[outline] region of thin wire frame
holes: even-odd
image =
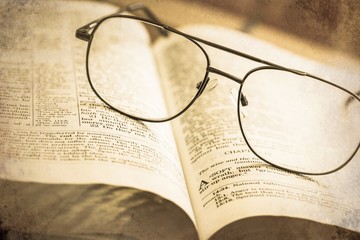
[[[317,172],[311,172],[299,171],[284,167],[273,162],[263,157],[259,154],[257,152],[251,145],[245,134],[244,127],[240,115],[243,107],[238,100],[238,107],[237,107],[239,126],[240,124],[240,129],[246,143],[249,148],[258,158],[267,163],[277,168],[294,173],[299,174],[312,175],[316,176],[317,175],[324,175],[333,173],[341,169],[347,165],[351,161],[358,151],[360,147],[360,141],[348,158],[347,160],[334,169],[329,171]],[[246,82],[245,80],[254,73],[258,71],[265,70],[271,70],[288,71],[285,69],[281,69],[276,67],[268,66],[262,66],[253,69],[246,73],[243,79],[244,83],[240,87],[238,97],[240,99],[242,92],[244,86],[245,86]],[[333,83],[329,82],[325,80],[308,74],[307,76],[313,78],[314,81],[319,81],[325,83],[323,84],[328,84],[346,92],[346,93],[350,94],[350,98],[353,97],[353,99],[348,99],[348,102],[352,100],[356,100],[360,102],[359,98],[356,94],[349,91]],[[296,70],[293,74],[298,74]]]
[[[165,122],[173,119],[179,116],[187,110],[195,101],[201,95],[207,84],[209,80],[209,71],[206,70],[210,68],[210,60],[208,55],[205,50],[201,47],[199,43],[188,37],[179,33],[174,31],[169,27],[138,17],[129,15],[113,15],[101,19],[94,28],[89,39],[88,44],[86,56],[86,71],[88,80],[91,87],[95,94],[99,98],[109,107],[115,111],[119,113],[134,119],[149,122]],[[103,22],[113,18],[119,18],[132,19],[136,21],[142,22],[159,28],[161,34],[166,36],[168,34],[166,31],[174,33],[182,36],[197,46],[201,51],[203,53],[206,60],[206,67],[204,70],[204,77],[201,82],[195,95],[183,109],[177,113],[169,117],[160,119],[154,119],[144,118],[127,113],[115,107],[107,101],[98,93],[91,80],[90,72],[89,67],[89,57],[93,40],[97,30]]]
[[[267,69],[271,69],[283,71],[302,76],[310,77],[315,81],[320,81],[326,84],[328,84],[349,94],[349,99],[360,102],[360,98],[354,93],[336,84],[324,79],[302,71],[285,67],[247,54],[210,41],[194,36],[188,34],[166,25],[160,23],[152,12],[143,5],[140,4],[132,7],[132,5],[118,12],[94,21],[80,28],[76,32],[76,37],[80,39],[88,42],[86,57],[86,67],[87,77],[90,85],[95,94],[108,106],[115,111],[136,120],[151,122],[163,122],[171,120],[179,116],[187,110],[203,92],[209,81],[209,73],[217,74],[227,78],[239,84],[240,86],[238,94],[238,107],[237,105],[238,119],[241,132],[248,147],[259,159],[277,168],[294,173],[310,175],[323,175],[333,173],[341,169],[351,161],[358,151],[360,147],[360,140],[354,151],[344,163],[335,169],[328,171],[315,173],[298,171],[275,164],[273,162],[266,159],[258,154],[251,145],[246,137],[240,116],[242,107],[240,103],[243,99],[242,89],[247,78],[254,72]],[[166,32],[177,34],[187,39],[192,42],[201,49],[207,62],[205,73],[197,92],[186,107],[176,114],[170,117],[161,119],[148,119],[135,116],[124,112],[112,106],[111,104],[104,100],[94,87],[91,81],[88,65],[89,60],[89,56],[92,40],[97,30],[101,23],[110,18],[126,18],[136,20],[159,28],[162,32],[162,34],[166,36]],[[243,78],[240,78],[216,68],[212,67],[210,63],[210,59],[207,53],[199,43],[203,44],[252,61],[264,64],[263,66],[252,69],[245,74]],[[135,10],[144,10],[145,12],[151,20],[137,16],[122,14],[125,11],[133,11]]]

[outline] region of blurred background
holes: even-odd
[[[223,1],[209,0],[209,4],[225,9],[234,14],[240,14],[246,17],[250,23],[259,24],[265,24],[310,41],[318,42],[327,46],[354,53],[359,55],[360,51],[360,47],[358,43],[360,36],[360,1],[352,0],[348,1],[330,0],[314,0],[306,1],[296,0],[292,1],[280,0],[253,0],[231,1]]]
[[[291,1],[285,0],[243,0],[239,1],[233,0],[224,1],[212,0],[171,0],[167,1],[155,0],[143,0],[142,2],[149,6],[159,15],[161,20],[165,23],[172,26],[178,26],[196,23],[205,23],[222,25],[238,29],[275,44],[306,56],[327,62],[329,59],[334,57],[340,61],[343,59],[352,59],[359,63],[360,53],[360,47],[359,43],[360,35],[360,1],[356,0],[341,1],[337,0],[295,0]],[[132,1],[119,0],[110,0],[108,1],[122,5],[128,4]]]

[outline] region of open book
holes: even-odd
[[[40,238],[46,236],[86,239],[102,238],[149,239],[169,238],[190,239],[258,239],[282,239],[286,238],[319,239],[360,237],[360,164],[359,153],[344,169],[330,175],[315,177],[294,174],[277,169],[257,159],[248,148],[242,138],[231,91],[237,84],[217,76],[217,85],[210,91],[205,92],[188,111],[173,121],[165,123],[147,123],[131,119],[109,109],[95,96],[88,83],[85,70],[86,43],[74,37],[75,30],[80,26],[117,10],[115,6],[97,2],[84,2],[54,1],[49,2],[29,1],[24,6],[8,1],[1,3],[3,25],[7,27],[0,32],[0,89],[1,93],[0,114],[0,179],[0,220],[1,236],[15,234],[37,234]],[[185,26],[182,31],[214,41],[284,65],[336,80],[338,76],[352,81],[340,83],[351,89],[359,89],[359,73],[327,66],[300,57],[237,31],[214,26]],[[181,89],[174,87],[163,93],[160,86],[174,76],[187,77],[171,64],[170,52],[178,57],[185,53],[177,51],[171,39],[164,39],[153,44],[144,41],[140,51],[138,46],[126,46],[135,54],[144,55],[141,68],[144,82],[154,81],[151,91],[144,92],[160,100],[164,108],[180,93]],[[258,64],[209,49],[213,63],[235,74],[241,75]],[[139,32],[145,39],[147,33]]]

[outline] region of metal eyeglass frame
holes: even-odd
[[[87,77],[90,85],[95,94],[109,107],[115,111],[136,120],[151,122],[163,122],[171,120],[177,117],[186,111],[203,92],[209,81],[209,73],[217,74],[227,78],[239,84],[240,86],[238,97],[239,98],[237,110],[239,123],[241,132],[247,145],[256,156],[263,161],[277,168],[297,174],[314,175],[323,175],[332,173],[338,171],[350,162],[356,154],[360,146],[360,140],[358,145],[347,161],[335,169],[326,172],[312,173],[299,171],[280,166],[269,161],[260,156],[251,146],[245,135],[241,121],[240,115],[241,111],[241,107],[247,105],[246,97],[242,94],[242,90],[245,80],[253,73],[262,70],[268,69],[286,71],[297,75],[309,77],[342,90],[350,95],[346,104],[348,104],[352,101],[356,100],[360,102],[360,97],[359,99],[360,92],[354,93],[338,85],[321,78],[302,71],[292,69],[264,60],[244,53],[191,35],[182,32],[159,22],[159,21],[153,12],[144,5],[140,3],[136,3],[125,7],[114,13],[103,17],[83,26],[76,30],[76,38],[86,41],[88,43],[86,55],[86,67]],[[207,64],[204,79],[197,85],[198,91],[191,101],[178,113],[170,117],[161,119],[150,119],[140,118],[124,112],[114,107],[104,99],[99,94],[94,87],[91,81],[88,65],[89,54],[93,37],[97,29],[101,24],[104,21],[111,18],[119,18],[119,17],[137,20],[157,27],[162,35],[167,36],[168,32],[178,34],[192,42],[200,48],[206,58]],[[200,45],[198,42],[217,49],[263,64],[264,66],[257,67],[247,72],[242,79],[211,66],[209,57],[205,50]],[[127,12],[134,12],[139,10],[143,12],[147,18],[138,17],[133,15],[121,14]]]

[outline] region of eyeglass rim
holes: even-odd
[[[86,56],[86,72],[88,81],[91,88],[97,97],[108,106],[108,107],[117,112],[133,119],[142,121],[158,123],[169,121],[179,116],[189,109],[196,100],[203,92],[206,87],[209,80],[209,73],[208,69],[210,65],[210,59],[208,55],[202,46],[198,43],[192,39],[185,35],[181,34],[181,32],[175,31],[171,28],[166,26],[140,17],[129,15],[112,15],[103,18],[98,21],[96,25],[91,32],[87,47]],[[98,93],[91,80],[89,66],[89,58],[93,39],[97,30],[98,30],[102,23],[111,18],[125,18],[140,21],[159,28],[159,30],[165,30],[181,36],[193,43],[198,47],[205,56],[206,64],[204,71],[204,75],[203,79],[200,84],[196,93],[189,102],[182,110],[175,114],[165,118],[161,118],[155,119],[141,117],[130,114],[123,111],[115,107],[107,101]]]
[[[80,34],[77,37],[86,41],[88,41],[88,44],[86,56],[86,66],[88,66],[89,43],[91,42],[95,32],[101,23],[107,19],[115,17],[132,18],[130,19],[138,20],[182,36],[184,37],[198,46],[204,54],[207,60],[206,77],[207,78],[209,73],[219,74],[228,78],[240,84],[241,85],[250,73],[255,72],[257,68],[251,69],[246,73],[242,80],[240,79],[210,66],[210,59],[207,53],[204,49],[199,43],[199,42],[211,47],[233,54],[237,56],[245,58],[265,65],[260,67],[270,67],[272,68],[291,72],[295,74],[300,75],[307,76],[331,85],[344,91],[353,96],[356,100],[360,101],[360,96],[356,95],[360,93],[355,93],[341,86],[329,81],[319,77],[300,70],[293,69],[286,67],[264,60],[230,48],[202,39],[180,31],[167,25],[144,18],[136,16],[116,13],[117,14],[110,15],[94,21],[78,29],[76,33],[81,33],[81,30],[86,31],[86,32],[93,28],[93,30],[88,37],[82,38]],[[206,86],[208,79],[204,79],[202,82],[202,92]],[[173,119],[174,118],[167,118],[167,120],[162,120],[161,122]],[[144,121],[150,121],[147,119],[141,119]],[[90,26],[94,23],[95,27]]]
[[[360,148],[360,140],[357,146],[354,150],[350,155],[347,160],[337,167],[331,170],[320,172],[310,172],[295,170],[277,164],[263,157],[251,146],[250,142],[246,136],[243,124],[241,120],[241,113],[242,107],[240,103],[240,99],[242,92],[243,87],[245,86],[248,78],[252,74],[258,71],[265,70],[273,70],[289,72],[295,74],[297,73],[285,70],[287,69],[280,69],[276,67],[268,66],[262,66],[250,70],[244,77],[244,81],[240,86],[238,94],[237,109],[237,115],[241,133],[243,137],[246,144],[252,152],[254,154],[261,160],[272,166],[285,171],[297,174],[311,175],[316,176],[325,175],[333,173],[345,167],[356,155]],[[328,84],[338,88],[338,89],[343,91],[349,94],[353,97],[360,102],[359,97],[355,94],[346,89],[341,87],[326,80],[309,75],[304,77],[309,77],[313,80],[323,82],[324,84]]]
[[[316,175],[323,175],[335,172],[347,165],[354,157],[360,148],[360,141],[354,152],[344,164],[333,170],[319,173],[303,172],[280,166],[259,156],[249,143],[243,130],[240,118],[240,109],[239,100],[241,96],[241,91],[244,85],[245,80],[253,73],[261,69],[272,69],[285,71],[300,75],[309,77],[315,80],[321,81],[346,92],[352,96],[356,100],[360,102],[360,97],[356,94],[336,84],[324,79],[305,72],[294,69],[291,69],[277,64],[269,62],[224,46],[187,34],[166,25],[143,18],[131,15],[115,14],[97,20],[81,28],[76,32],[83,30],[87,31],[91,28],[90,24],[97,23],[90,35],[89,39],[78,36],[78,38],[88,41],[88,44],[86,56],[86,68],[88,80],[93,91],[104,103],[117,112],[134,119],[149,122],[163,122],[171,120],[177,117],[186,111],[195,101],[199,97],[206,87],[209,80],[208,73],[213,73],[222,75],[240,84],[238,99],[238,118],[241,131],[247,145],[256,156],[263,161],[277,168],[297,174]],[[103,21],[115,17],[121,17],[134,19],[153,25],[184,37],[198,46],[202,51],[206,57],[207,61],[207,69],[206,67],[204,78],[196,94],[188,105],[181,111],[177,114],[168,118],[154,120],[136,117],[121,111],[113,107],[103,99],[101,97],[94,88],[92,84],[89,76],[88,63],[88,59],[90,47],[94,34]],[[245,75],[243,79],[238,78],[211,67],[209,56],[199,43],[199,42],[204,44],[236,55],[266,65],[249,70]]]

